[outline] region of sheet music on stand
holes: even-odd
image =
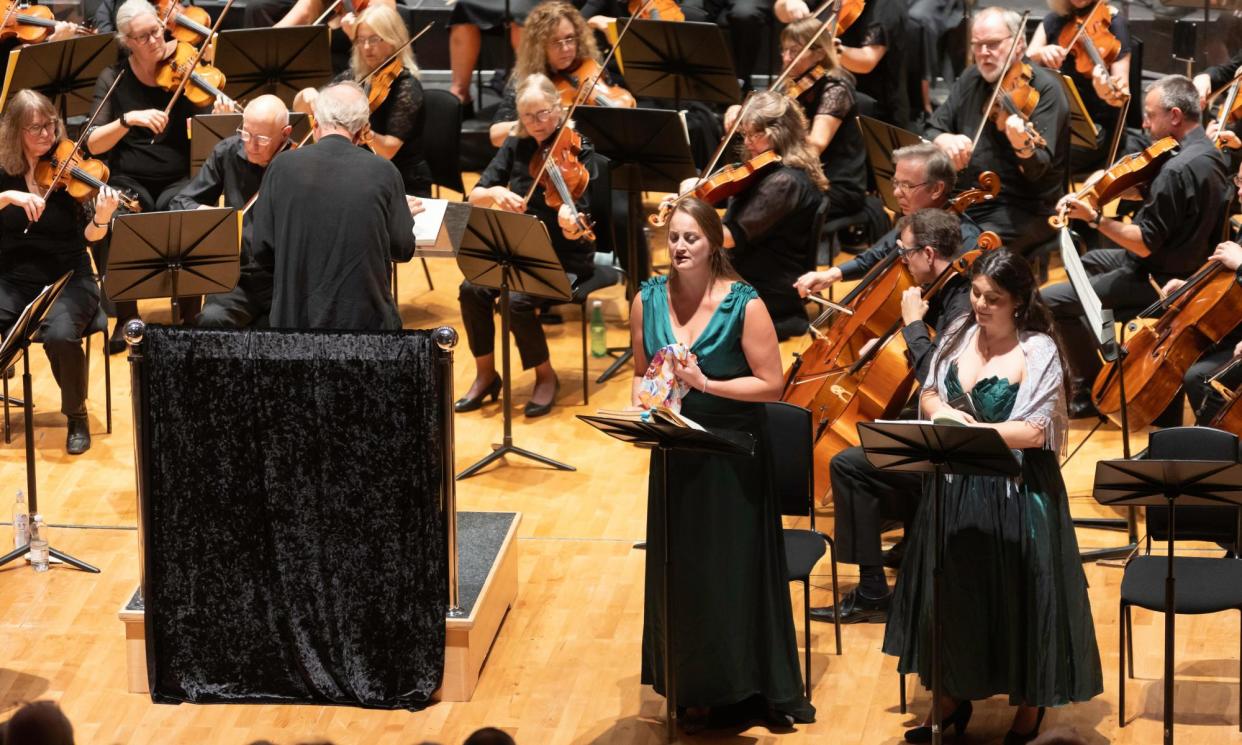
[[[1089,325],[1103,350],[1115,350],[1116,346],[1112,310],[1105,311],[1101,300],[1094,290],[1079,256],[1068,227],[1063,227],[1060,232],[1060,240],[1061,256],[1070,282],[1078,296]]]

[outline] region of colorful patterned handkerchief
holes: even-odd
[[[647,409],[662,406],[679,413],[682,399],[689,390],[688,386],[676,378],[673,371],[675,360],[683,363],[688,359],[689,349],[684,344],[676,343],[665,346],[656,351],[641,382],[638,397],[641,406]]]

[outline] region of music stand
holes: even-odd
[[[491,453],[458,474],[459,480],[472,476],[491,463],[510,453],[542,463],[558,470],[575,471],[574,467],[514,445],[512,434],[512,406],[510,364],[510,292],[515,291],[551,300],[568,301],[572,296],[569,280],[553,249],[546,226],[534,216],[476,207],[472,209],[457,255],[457,262],[466,280],[475,285],[499,290],[500,297],[503,416],[503,440]]]
[[[64,122],[73,117],[88,115],[92,111],[97,77],[118,61],[117,43],[113,34],[95,34],[54,42],[19,46],[10,52],[3,91],[0,95],[0,108],[4,108],[11,93],[28,88],[41,92],[52,101]]]
[[[896,167],[891,153],[898,148],[927,141],[918,135],[903,129],[866,116],[858,116],[858,125],[861,131],[868,162],[878,191],[886,207],[894,213],[901,213],[891,185]]]
[[[670,580],[672,573],[672,495],[670,491],[668,453],[673,450],[754,457],[755,437],[745,432],[719,429],[703,430],[652,421],[634,421],[594,415],[578,415],[579,419],[613,438],[642,447],[650,447],[655,449],[661,465],[664,497],[664,553],[662,591],[663,600],[662,627],[663,662],[666,703],[666,732],[669,742],[675,741],[677,704],[675,670],[672,664],[673,642],[669,629],[672,622]]]
[[[942,741],[940,700],[942,692],[941,669],[943,608],[941,600],[944,542],[942,512],[942,476],[950,474],[1013,477],[1020,475],[1021,466],[998,432],[992,428],[933,424],[922,422],[872,422],[857,424],[860,440],[868,461],[880,470],[931,474],[933,478],[933,536],[932,635],[932,743],[939,745]]]
[[[1174,566],[1175,512],[1176,504],[1242,507],[1242,464],[1232,461],[1113,460],[1097,462],[1093,496],[1099,503],[1111,506],[1124,505],[1132,510],[1139,506],[1166,506],[1168,510],[1168,553],[1165,586],[1164,681],[1163,742],[1167,745],[1173,744],[1175,588]]]
[[[1092,119],[1073,80],[1067,75],[1058,75],[1069,103],[1069,119],[1070,145],[1090,150],[1095,150],[1097,144],[1096,139],[1098,127]]]
[[[673,100],[675,109],[680,109],[683,100],[730,104],[740,102],[741,90],[729,49],[721,29],[716,24],[691,22],[671,23],[663,21],[635,20],[620,45],[619,54],[625,58],[625,83],[634,96]]]
[[[24,429],[28,502],[30,514],[38,514],[36,464],[34,446],[34,435],[32,393],[32,381],[29,362],[29,348],[35,335],[55,301],[72,276],[73,272],[67,272],[52,284],[47,286],[24,308],[6,337],[0,343],[0,371],[16,364],[19,356],[23,363]],[[49,555],[78,569],[92,573],[99,573],[100,569],[49,546]],[[14,549],[0,558],[0,567],[28,554],[31,548],[29,540],[25,546]]]
[[[179,297],[229,292],[236,284],[240,273],[241,212],[232,208],[208,209],[121,215],[113,223],[111,248],[104,278],[104,289],[110,299],[120,301],[170,297],[173,325],[181,323]]]
[[[234,135],[242,125],[243,118],[241,114],[220,114],[197,115],[191,118],[188,133],[190,144],[190,177],[194,178],[216,145],[222,140]],[[289,112],[289,121],[292,128],[290,139],[295,143],[309,134],[311,128],[309,115],[299,112]]]
[[[668,110],[595,107],[579,107],[574,114],[578,130],[590,140],[596,151],[609,158],[612,189],[627,191],[627,217],[630,228],[627,232],[627,299],[632,299],[640,282],[648,276],[648,267],[642,262],[639,249],[643,208],[641,194],[645,191],[679,192],[681,180],[695,176],[696,171],[684,122],[676,111]],[[606,351],[615,359],[596,381],[601,385],[622,369],[632,356],[632,349],[628,346],[611,348]]]
[[[330,33],[327,26],[298,26],[292,27],[249,29],[222,31],[218,36],[215,64],[226,76],[225,93],[236,101],[267,93],[276,95],[290,107],[297,92],[308,87],[318,87],[330,81],[333,76],[330,46]]]

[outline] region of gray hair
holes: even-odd
[[[951,193],[956,184],[957,172],[949,158],[933,143],[924,142],[899,148],[893,151],[892,156],[894,162],[907,159],[919,160],[923,162],[927,179],[944,184],[945,188],[945,195]]]
[[[1191,80],[1182,75],[1171,74],[1160,78],[1151,84],[1148,88],[1148,92],[1157,91],[1161,105],[1167,112],[1175,108],[1179,109],[1187,120],[1198,121],[1202,115],[1199,103],[1199,95]]]
[[[313,105],[313,111],[317,124],[322,128],[338,128],[346,130],[351,136],[357,134],[368,122],[371,114],[367,96],[358,84],[351,81],[344,81],[327,85],[320,89]]]
[[[1011,9],[998,6],[991,6],[976,12],[972,21],[972,27],[987,18],[994,16],[998,17],[1006,27],[1011,35],[1020,36],[1022,31],[1022,16],[1017,12]]]
[[[115,20],[118,38],[123,41],[129,39],[128,34],[132,21],[139,16],[149,14],[159,19],[159,14],[156,8],[146,0],[127,0],[117,9]]]

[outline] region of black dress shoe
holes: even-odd
[[[1033,729],[1025,734],[1019,733],[1012,730],[1008,731],[1003,741],[1003,745],[1023,745],[1036,739],[1038,735],[1046,711],[1045,707],[1039,707],[1037,720]]]
[[[547,403],[539,404],[529,400],[524,407],[524,416],[527,418],[534,418],[546,415],[550,412],[555,404],[557,394],[559,393],[559,379],[554,380],[554,387],[551,399]]]
[[[954,726],[956,736],[962,736],[973,713],[973,705],[971,701],[967,700],[959,703],[956,709],[941,721],[941,732],[946,733],[949,726]],[[905,731],[904,740],[909,743],[927,743],[932,742],[932,728],[928,726],[921,726]]]
[[[66,449],[69,455],[78,455],[83,453],[91,447],[91,438],[87,417],[68,417],[68,431],[66,443]]]
[[[464,413],[476,410],[482,407],[484,398],[490,397],[492,402],[497,401],[501,388],[501,380],[497,375],[492,381],[476,398],[463,397],[454,402],[454,411],[458,413]]]
[[[1091,418],[1098,418],[1100,414],[1089,395],[1087,396],[1076,396],[1071,399],[1068,406],[1068,415],[1070,419]]]
[[[906,542],[904,538],[883,554],[882,562],[883,566],[894,569],[899,569],[903,561],[906,547]]]
[[[846,624],[865,622],[885,622],[892,599],[892,592],[887,593],[882,599],[871,599],[860,595],[856,589],[846,594],[839,602],[841,623]],[[811,608],[810,614],[812,619],[830,623],[834,622],[837,612],[837,606]]]

